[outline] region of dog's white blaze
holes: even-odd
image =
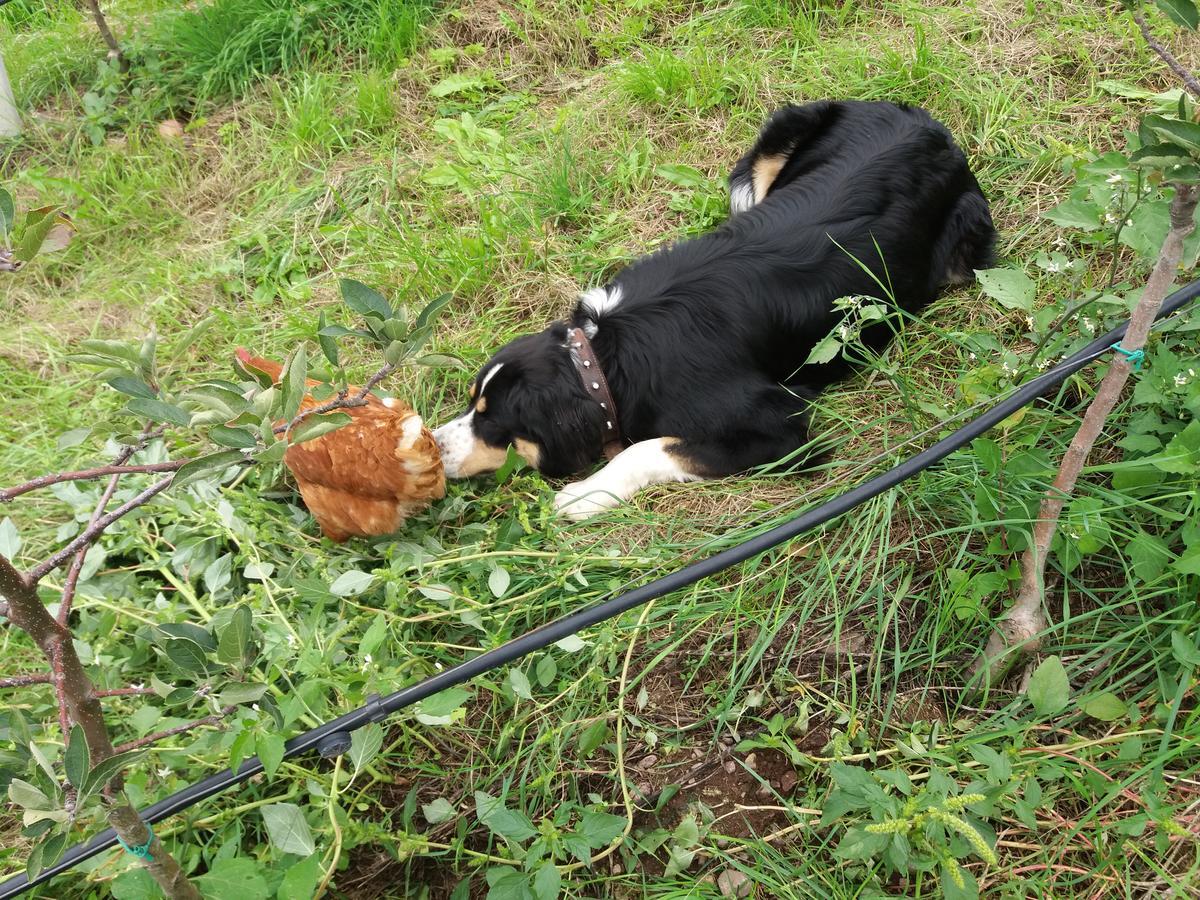
[[[755,197],[752,185],[748,183],[740,183],[732,186],[730,200],[730,209],[733,214],[737,214],[750,210],[755,204]]]
[[[680,460],[665,449],[671,438],[657,438],[634,444],[623,451],[602,469],[584,481],[568,484],[556,495],[555,505],[560,514],[572,519],[581,520],[619,505],[647,486],[665,483],[698,481],[702,478],[684,469]]]
[[[439,450],[446,476],[451,478],[458,477],[464,462],[473,452],[476,439],[471,425],[475,410],[471,411],[434,430],[433,435]]]
[[[581,304],[585,312],[593,318],[600,316],[614,309],[623,299],[622,289],[617,285],[610,288],[600,287],[590,289],[581,295]]]
[[[498,373],[505,363],[498,363],[484,376],[480,384],[478,395],[478,397],[482,397],[490,380]]]

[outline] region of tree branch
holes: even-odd
[[[214,714],[198,720],[153,733],[132,741],[116,746],[116,752],[121,753],[147,746],[167,737],[187,732],[196,728],[220,723],[238,708],[235,706],[228,706],[223,708],[219,714]]]
[[[134,510],[144,505],[156,495],[171,485],[173,475],[157,482],[111,512],[94,521],[77,537],[51,557],[34,568],[29,574],[30,581],[36,584],[47,574],[60,566],[74,554],[87,547],[112,524]]]
[[[20,485],[0,491],[0,503],[6,503],[26,493],[55,484],[72,481],[88,480],[115,475],[174,472],[186,464],[189,460],[176,460],[167,462],[139,465],[129,465],[117,464],[38,477]]]
[[[975,665],[975,674],[985,674],[985,684],[1002,675],[1019,653],[1036,649],[1046,623],[1043,601],[1045,566],[1063,507],[1070,498],[1090,452],[1100,436],[1107,417],[1118,401],[1131,371],[1131,365],[1124,356],[1117,356],[1112,361],[1064,457],[1055,480],[1042,501],[1030,544],[1022,559],[1022,576],[1018,598],[997,624],[983,656]],[[1176,185],[1170,211],[1171,226],[1151,275],[1133,312],[1122,346],[1125,350],[1134,351],[1143,347],[1157,313],[1172,283],[1182,256],[1184,241],[1194,228],[1194,219],[1200,188],[1190,185]]]
[[[1170,51],[1167,47],[1153,37],[1144,15],[1136,7],[1131,7],[1130,11],[1142,34],[1149,47],[1157,54],[1176,76],[1180,78],[1193,96],[1200,100],[1200,82]]]

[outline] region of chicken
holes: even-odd
[[[343,409],[353,420],[340,429],[289,447],[283,460],[294,476],[304,502],[328,538],[339,543],[351,536],[385,535],[397,531],[409,517],[445,495],[445,478],[440,455],[432,435],[416,412],[401,401],[368,394],[366,405]],[[252,356],[247,350],[237,350],[238,359],[245,368],[264,373],[278,384],[283,367],[278,363]],[[299,409],[304,410],[320,405],[306,394]],[[350,397],[360,390],[351,386]],[[309,387],[319,383],[309,379]]]

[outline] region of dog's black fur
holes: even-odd
[[[813,346],[841,321],[834,300],[859,294],[887,300],[881,283],[905,312],[917,314],[948,284],[966,281],[991,262],[995,234],[985,197],[948,130],[920,109],[879,102],[819,102],[780,109],[765,123],[755,147],[736,164],[729,179],[732,192],[745,208],[713,232],[640,258],[607,284],[608,295],[619,290],[620,302],[599,312],[585,294],[569,322],[588,330],[618,406],[620,427],[629,443],[659,437],[677,438],[671,449],[697,477],[720,477],[783,458],[808,442],[807,400],[849,371],[845,361],[803,366]],[[604,413],[582,387],[567,345],[567,324],[557,323],[540,333],[518,338],[500,350],[480,375],[491,373],[485,412],[474,416],[474,435],[490,446],[503,447],[519,438],[538,446],[537,467],[550,476],[578,473],[599,456]],[[893,330],[884,323],[863,331],[863,342],[877,351],[884,347]],[[767,190],[753,190],[756,172]]]

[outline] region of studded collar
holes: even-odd
[[[569,347],[574,351],[571,356],[586,393],[598,403],[605,414],[605,419],[602,433],[604,456],[611,461],[624,447],[620,429],[616,405],[599,361],[589,340],[582,328],[575,327],[568,332]]]

